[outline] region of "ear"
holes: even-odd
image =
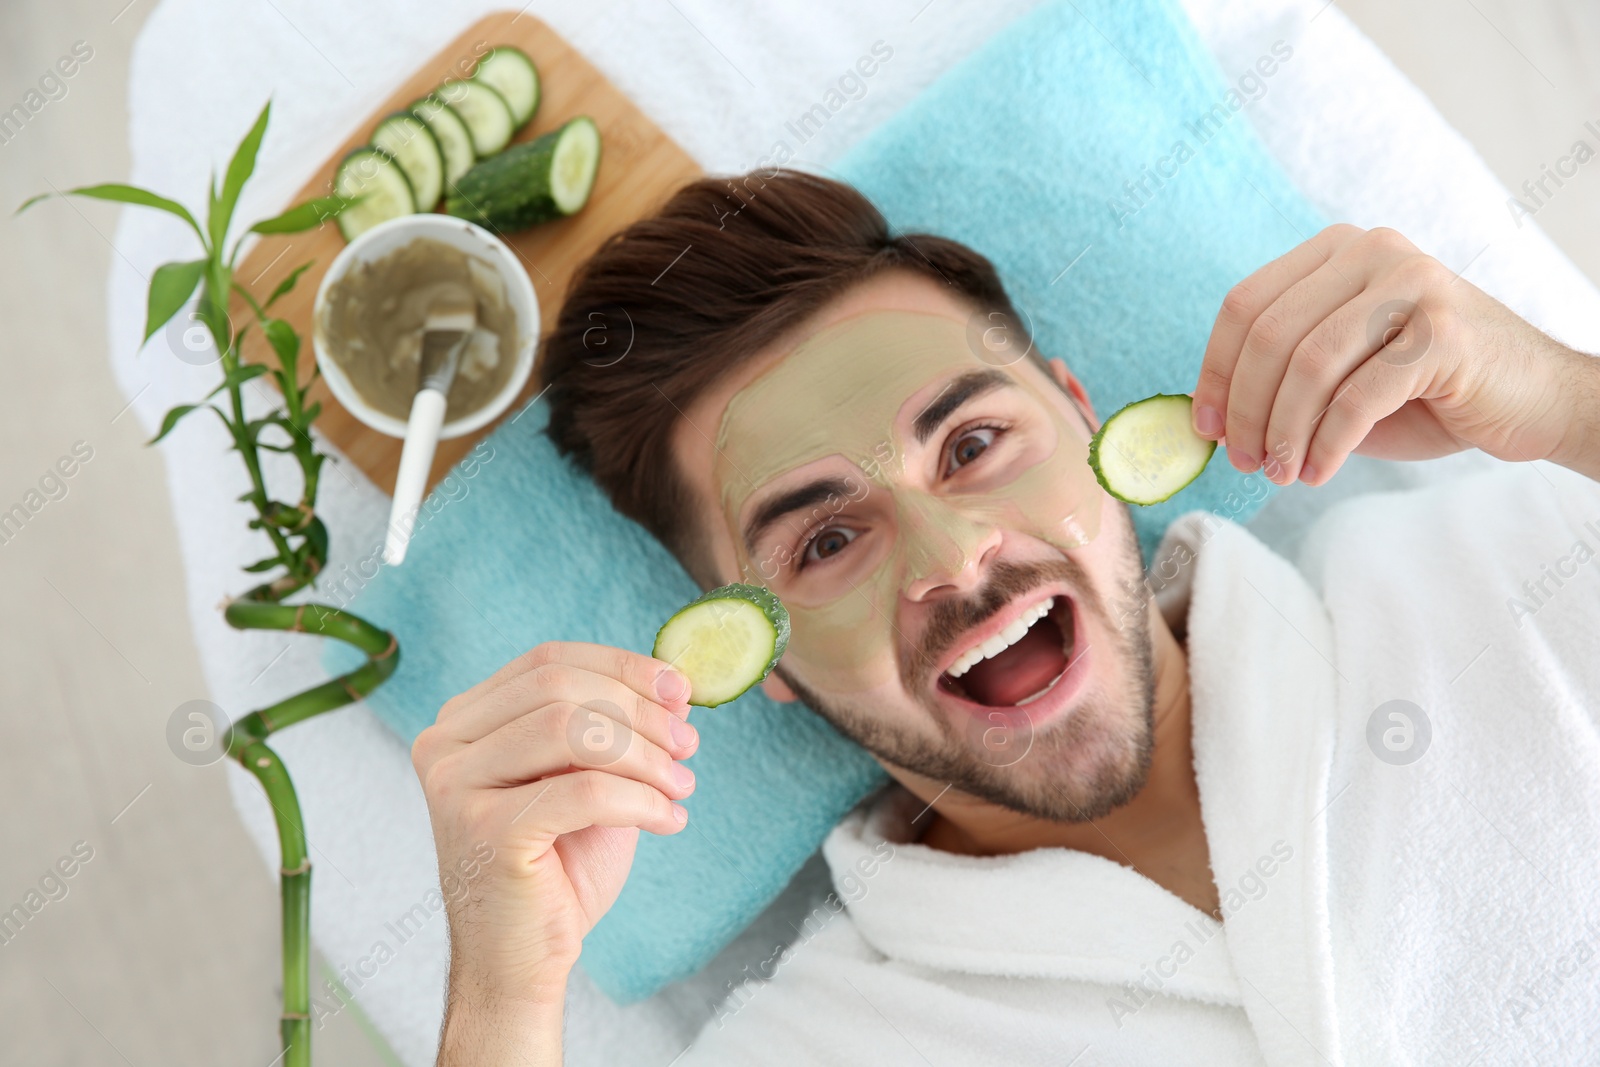
[[[1098,430],[1100,423],[1083,385],[1068,369],[1064,361],[1059,358],[1050,358],[1048,364],[1050,373],[1059,386],[1072,398],[1093,430]]]
[[[766,696],[777,702],[784,703],[795,702],[798,698],[786,682],[774,671],[762,681],[761,686]]]

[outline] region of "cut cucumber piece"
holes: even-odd
[[[585,205],[592,191],[601,155],[601,138],[596,124],[588,116],[579,116],[570,120],[554,133],[555,145],[550,177],[550,195],[563,215],[573,215]]]
[[[460,115],[435,93],[414,102],[409,109],[425,122],[438,141],[444,161],[444,183],[447,190],[473,166],[476,156],[471,133]]]
[[[1216,448],[1216,442],[1201,437],[1192,430],[1192,397],[1182,394],[1160,394],[1126,405],[1108,418],[1091,440],[1088,460],[1102,488],[1123,502],[1147,506],[1166,501],[1201,475]]]
[[[520,127],[529,121],[537,109],[542,93],[537,69],[531,59],[519,49],[509,46],[499,46],[485,54],[476,65],[472,79],[485,84],[500,93],[512,110],[515,124]]]
[[[468,79],[447,82],[439,88],[438,95],[461,116],[470,132],[476,156],[481,159],[500,153],[510,141],[516,125],[512,109],[503,96],[487,84]]]
[[[558,129],[513,147],[476,165],[447,192],[445,211],[496,232],[509,232],[573,214],[585,205],[593,188],[601,154],[600,134],[592,119],[578,115]]]
[[[346,240],[352,240],[376,224],[416,212],[415,198],[405,173],[391,154],[369,145],[352,151],[339,164],[334,177],[333,191],[340,196],[360,199],[337,216],[338,225]]]
[[[777,597],[765,588],[737,583],[711,590],[679,610],[658,630],[652,655],[680,670],[691,683],[690,704],[712,708],[734,699],[764,679],[784,654],[790,634],[790,615]]]
[[[377,125],[369,143],[393,156],[410,182],[418,211],[431,211],[441,199],[444,182],[444,164],[443,155],[435,135],[423,120],[411,112],[398,112],[387,117]]]

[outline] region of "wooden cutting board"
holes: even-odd
[[[417,70],[357,127],[292,199],[291,204],[329,193],[336,165],[350,151],[366,143],[378,121],[451,78],[469,74],[477,57],[496,45],[511,44],[529,54],[540,72],[542,96],[533,120],[517,134],[516,141],[529,140],[582,113],[594,118],[602,137],[602,157],[590,202],[574,217],[501,237],[516,252],[532,282],[540,307],[542,333],[551,329],[573,273],[607,236],[655,210],[676,188],[702,174],[698,165],[581,55],[539,19],[509,10],[484,16]],[[304,352],[311,349],[313,299],[324,274],[346,243],[334,224],[299,234],[262,237],[234,273],[236,280],[258,299],[264,299],[292,268],[309,260],[315,262],[273,309],[300,333]],[[315,426],[386,492],[392,492],[403,442],[366,427],[343,408],[319,378],[310,395],[324,404]],[[440,443],[428,482],[431,489],[497,422],[474,433]],[[243,360],[276,366],[276,359],[257,331],[249,331],[242,350]],[[502,419],[511,417],[541,386],[532,379]],[[250,322],[251,314],[242,298],[234,299],[234,322]],[[303,378],[311,375],[311,360],[303,360]],[[254,380],[268,389],[269,376]]]

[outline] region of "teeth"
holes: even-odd
[[[1055,602],[1053,596],[1032,608],[999,633],[959,656],[946,673],[952,678],[959,678],[978,662],[993,657],[1019,641],[1037,621],[1045,616],[1052,608]]]

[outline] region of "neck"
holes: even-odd
[[[1084,823],[1066,823],[1025,815],[946,787],[944,783],[895,767],[888,768],[901,784],[931,804],[934,816],[920,842],[941,850],[973,855],[1003,855],[1044,847],[1063,847],[1091,853],[1134,868],[1202,910],[1215,913],[1217,897],[1210,870],[1192,754],[1189,678],[1186,650],[1174,636],[1152,601],[1150,607],[1153,657],[1157,676],[1154,696],[1152,761],[1145,783],[1131,800],[1103,817]]]

